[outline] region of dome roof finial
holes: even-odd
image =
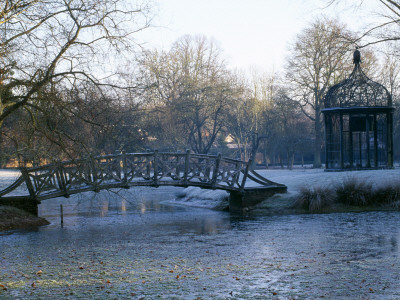
[[[356,64],[360,64],[361,62],[361,55],[359,49],[358,51],[358,47],[356,47],[356,49],[353,54],[353,63]]]
[[[360,51],[356,48],[353,55],[353,61],[355,65],[352,73],[346,79],[331,87],[328,91],[325,97],[325,108],[332,108],[337,107],[341,108],[360,107],[368,106],[369,107],[392,107],[392,100],[391,95],[387,89],[382,85],[369,79],[363,72],[361,68],[361,58]]]

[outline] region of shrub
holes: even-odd
[[[373,203],[373,195],[372,184],[364,181],[360,181],[355,178],[351,178],[346,181],[344,181],[336,187],[336,193],[337,201],[347,205],[364,206],[368,205]]]
[[[337,202],[347,205],[356,206],[361,206],[385,204],[390,204],[393,208],[400,209],[400,183],[393,182],[379,187],[374,188],[370,182],[362,181],[356,178],[348,178],[348,179],[337,185],[332,188],[326,187],[304,187],[300,189],[300,194],[295,203],[295,207],[307,209],[312,212],[318,212],[323,208],[331,205],[332,203]]]
[[[305,187],[300,188],[300,196],[296,199],[295,203],[295,207],[307,209],[312,212],[317,212],[322,210],[322,208],[329,206],[333,202],[334,198],[333,196],[333,192],[330,188],[324,187],[311,187],[313,188]]]
[[[397,184],[387,184],[387,185],[379,187],[374,191],[373,196],[373,202],[377,204],[379,203],[384,204],[392,204],[394,208],[399,208],[400,204],[400,186]]]

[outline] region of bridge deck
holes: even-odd
[[[221,155],[207,155],[193,154],[188,151],[184,153],[171,153],[154,151],[143,153],[123,153],[61,162],[33,168],[21,168],[22,175],[11,185],[0,192],[0,200],[9,198],[30,199],[39,202],[43,200],[62,196],[66,197],[70,195],[90,191],[99,191],[104,189],[121,188],[128,188],[136,186],[178,186],[182,187],[193,186],[209,189],[219,189],[242,194],[255,190],[286,190],[286,186],[271,181],[261,176],[256,172],[250,169],[250,162],[221,157]],[[24,183],[26,186],[26,194],[12,196],[13,192]],[[249,179],[258,186],[245,187]]]

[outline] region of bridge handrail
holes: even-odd
[[[20,186],[24,181],[24,179],[22,175],[16,179],[16,181],[6,188],[0,191],[0,197],[4,196],[5,195],[10,193]]]
[[[64,166],[72,163],[78,163],[88,161],[89,157],[87,158],[83,158],[67,160],[61,161],[57,163],[52,163],[44,165],[28,168],[26,169],[30,172],[41,171],[49,168],[50,167],[55,167],[60,164]],[[95,160],[100,160],[110,158],[114,158],[121,157],[123,154],[109,154],[105,155],[101,155],[90,157]],[[217,155],[198,154],[192,153],[189,155],[193,158],[212,158],[216,159]],[[140,152],[138,153],[126,153],[127,156],[153,156],[154,152]],[[160,155],[181,156],[183,157],[187,154],[185,153],[161,152],[157,153]],[[222,162],[223,161],[235,163],[243,163],[243,161],[241,160],[224,157],[221,157]]]
[[[281,186],[285,186],[282,184],[280,184],[272,181],[260,175],[260,174],[253,170],[250,170],[248,176],[248,178],[254,181],[255,182],[265,186],[272,185]]]
[[[281,186],[261,176],[251,168],[251,160],[247,162],[218,155],[195,154],[188,150],[184,153],[162,152],[157,151],[137,153],[129,153],[123,152],[114,154],[91,156],[84,158],[68,160],[31,168],[21,168],[22,176],[13,184],[0,192],[0,197],[9,193],[25,182],[29,193],[29,197],[40,200],[61,196],[67,197],[72,194],[87,191],[97,191],[110,188],[128,188],[132,186],[151,186],[170,185],[186,187],[190,185],[205,188],[244,192],[246,180],[249,179],[262,186]]]

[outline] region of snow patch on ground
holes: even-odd
[[[221,190],[209,190],[203,189],[196,187],[189,187],[175,193],[176,199],[168,202],[175,204],[182,205],[186,205],[196,207],[206,208],[218,210],[222,210],[227,208],[229,204],[229,193],[225,191]]]
[[[395,169],[381,170],[347,171],[341,172],[327,172],[322,169],[266,170],[256,170],[260,175],[277,183],[284,184],[288,187],[288,192],[284,194],[277,194],[272,197],[277,201],[290,198],[294,198],[299,194],[301,187],[331,187],[353,179],[357,179],[364,182],[371,183],[373,187],[377,187],[384,186],[388,184],[400,184],[400,168]],[[189,187],[176,193],[176,198],[173,202],[176,204],[214,209],[225,209],[228,205],[229,192],[218,190],[205,190],[195,187]],[[249,181],[245,186],[257,186],[257,184]]]
[[[348,171],[342,172],[326,172],[322,169],[299,169],[289,170],[285,169],[261,170],[256,170],[260,175],[277,183],[284,184],[289,188],[287,194],[275,194],[272,198],[277,201],[290,198],[295,198],[302,187],[330,187],[347,181],[356,178],[356,179],[370,183],[375,187],[384,186],[388,184],[400,184],[400,167],[395,169],[383,170]],[[227,208],[229,201],[229,193],[222,190],[208,190],[195,187],[190,187],[183,189],[178,188],[170,191],[175,194],[175,199],[166,201],[174,205],[181,205],[204,208],[220,210]],[[19,177],[20,173],[18,170],[0,170],[0,191],[12,183]],[[259,184],[250,181],[246,182],[246,187],[256,186]]]
[[[400,184],[400,168],[395,169],[377,170],[352,171],[336,172],[327,172],[322,169],[307,169],[285,170],[259,170],[257,172],[268,179],[278,183],[285,184],[288,188],[288,193],[297,194],[301,187],[330,187],[353,179],[357,179],[364,182],[371,183],[375,187],[379,187],[388,184]]]

